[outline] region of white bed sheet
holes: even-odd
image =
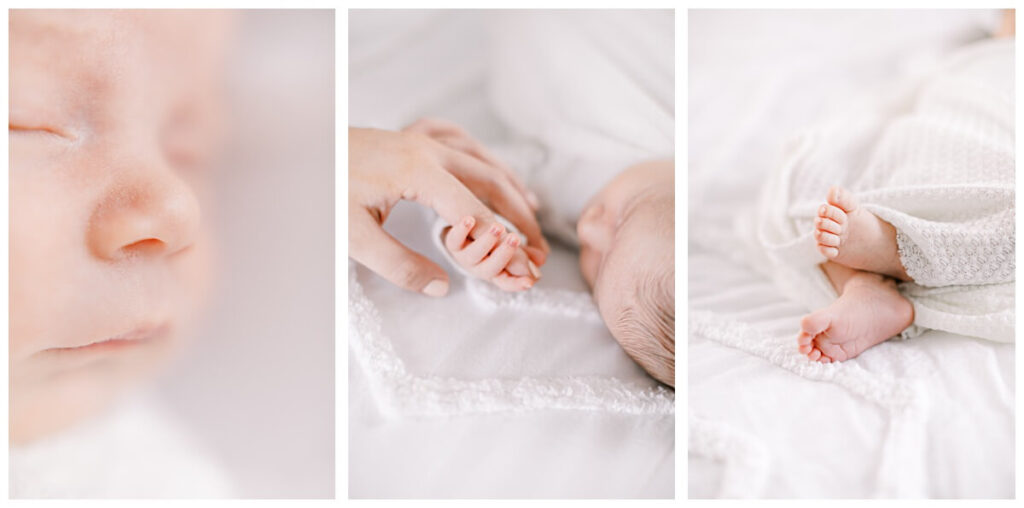
[[[435,299],[400,290],[356,264],[349,265],[349,496],[354,498],[513,497],[523,498],[592,497],[665,498],[674,495],[674,393],[647,376],[619,347],[598,316],[579,271],[576,251],[555,243],[541,280],[531,291],[515,295],[496,292],[487,285],[462,278],[446,262],[429,237],[434,215],[413,204],[400,203],[388,218],[386,230],[450,271],[453,286],[447,298]],[[350,125],[397,129],[424,115],[454,120],[497,152],[509,141],[487,102],[487,13],[472,11],[351,11],[350,16]]]
[[[690,428],[689,449],[689,497],[1013,497],[1014,485],[1014,346],[933,331],[907,341],[889,341],[869,350],[855,360],[831,365],[811,363],[796,351],[795,340],[799,319],[806,311],[786,300],[767,279],[717,254],[697,249],[690,251],[690,329],[688,376]]]
[[[797,130],[810,125],[850,94],[883,84],[892,75],[922,69],[955,46],[984,35],[995,19],[993,11],[702,11],[690,13],[690,135],[689,357],[689,497],[1014,497],[1014,346],[932,331],[909,341],[888,341],[845,363],[828,365],[809,362],[795,351],[799,318],[808,311],[786,298],[766,279],[729,254],[739,250],[730,228],[732,211],[753,199],[766,171],[778,160],[782,145]]]

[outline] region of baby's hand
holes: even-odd
[[[527,256],[520,247],[521,239],[513,232],[507,232],[501,224],[494,223],[481,238],[473,239],[468,236],[475,224],[475,217],[467,216],[444,232],[444,244],[458,264],[476,277],[489,281],[505,291],[520,291],[528,289],[536,282],[536,278],[518,267]]]

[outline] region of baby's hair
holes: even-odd
[[[664,273],[648,273],[641,276],[635,288],[634,297],[626,307],[616,322],[617,337],[621,345],[628,355],[657,380],[674,388],[674,268]]]

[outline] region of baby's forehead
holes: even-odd
[[[112,47],[116,42],[130,42],[139,35],[136,24],[131,21],[132,17],[123,12],[112,11],[46,10],[13,10],[10,16],[10,26],[11,38],[16,41],[19,48],[33,48],[51,51],[67,51],[85,57],[94,52]]]
[[[32,11],[12,13],[10,21],[11,58],[13,66],[30,66],[48,74],[57,74],[74,81],[75,85],[95,90],[116,77],[129,73],[133,67],[127,63],[138,60],[129,56],[145,51],[144,35],[140,27],[123,14],[109,11]]]
[[[221,39],[213,29],[226,27],[226,16],[216,11],[203,12],[195,11],[78,10],[12,10],[10,17],[12,49],[72,56],[60,60],[66,63],[76,62],[92,66],[101,64],[97,71],[107,70],[101,63],[130,59],[133,55],[145,54],[158,57],[172,54],[181,55],[182,62],[202,60],[207,52],[214,51]],[[210,51],[200,51],[205,45]]]
[[[617,244],[616,249],[622,248],[642,255],[645,250],[655,249],[659,251],[667,249],[674,251],[674,200],[663,197],[641,199],[629,210],[629,215],[620,225],[615,238]]]
[[[10,47],[12,91],[52,94],[54,103],[76,102],[107,97],[129,90],[151,90],[153,86],[163,90],[178,90],[192,86],[215,71],[225,38],[225,17],[217,12],[183,11],[79,10],[14,10],[10,16]]]
[[[613,246],[607,254],[602,271],[600,285],[607,298],[618,306],[636,303],[637,298],[644,295],[645,288],[657,286],[674,277],[674,217],[672,204],[653,202],[639,203],[616,232]]]

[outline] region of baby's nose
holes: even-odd
[[[91,252],[99,258],[112,261],[132,257],[141,256],[153,258],[172,255],[192,245],[197,235],[199,224],[199,205],[197,197],[189,186],[170,171],[159,168],[144,168],[128,172],[107,188],[92,214],[87,237]]]

